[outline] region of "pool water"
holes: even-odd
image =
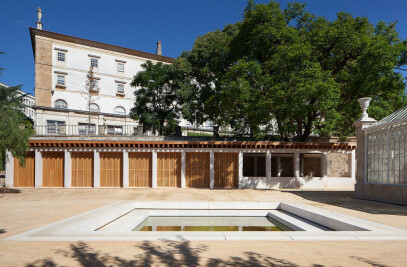
[[[151,216],[145,220],[132,231],[293,231],[290,228],[269,217],[259,216],[232,217],[218,216]]]

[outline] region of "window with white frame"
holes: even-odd
[[[79,128],[79,135],[95,135],[96,133],[96,128],[95,124],[81,123],[78,124]]]
[[[67,108],[67,104],[64,100],[60,99],[58,100],[56,100],[55,103],[55,108],[65,109]]]
[[[125,115],[126,113],[124,108],[119,106],[120,107],[116,107],[114,111],[115,114],[121,115]]]
[[[90,63],[91,67],[96,68],[98,68],[98,58],[90,58]]]
[[[58,74],[57,77],[57,85],[65,85],[65,75]]]
[[[61,126],[65,125],[65,121],[61,121],[47,120],[47,126],[46,124],[47,134],[59,134],[60,132],[60,126]]]
[[[120,72],[124,72],[124,63],[120,62],[118,62],[117,65],[117,71]]]
[[[117,86],[117,93],[119,93],[123,94],[124,92],[124,84],[118,83]]]
[[[65,59],[66,53],[61,51],[58,51],[57,54],[57,60],[63,62],[65,62]]]
[[[98,105],[93,103],[89,105],[91,106],[89,107],[91,112],[99,112],[100,110]]]
[[[114,126],[108,125],[107,128],[107,134],[112,135],[122,135],[123,133],[123,127],[121,126]]]

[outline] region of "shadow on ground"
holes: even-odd
[[[0,229],[0,234],[6,233],[6,230],[4,229]]]
[[[19,193],[22,191],[18,189],[17,189],[2,187],[0,187],[0,194],[11,193]]]
[[[198,266],[209,266],[213,267],[226,266],[252,267],[256,266],[293,267],[300,266],[296,264],[284,259],[269,256],[253,252],[246,252],[239,256],[230,257],[226,259],[211,258],[203,260],[200,254],[209,249],[203,245],[192,247],[188,241],[181,241],[179,242],[166,242],[162,245],[154,245],[150,242],[144,242],[139,248],[143,250],[129,259],[125,259],[117,256],[113,256],[94,249],[83,242],[71,244],[70,250],[59,250],[57,253],[74,260],[76,265],[101,267],[110,266],[129,266],[133,267],[144,266],[187,266],[191,267]],[[35,262],[25,266],[30,267],[35,267],[39,266],[54,267],[61,266],[49,257]],[[370,260],[358,257],[352,256],[352,260],[360,261],[378,267],[384,265]],[[313,264],[314,267],[321,267],[324,265]]]
[[[362,200],[353,198],[355,193],[352,191],[292,191],[287,190],[286,192],[292,193],[305,199],[313,201],[327,204],[364,212],[372,214],[379,214],[398,215],[407,216],[407,206],[396,205],[375,201]]]

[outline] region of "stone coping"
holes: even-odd
[[[283,202],[207,202],[203,201],[193,202],[155,201],[144,202],[136,201],[121,201],[43,226],[10,237],[6,240],[33,241],[121,241],[174,240],[178,241],[189,240],[243,240],[286,241],[301,241],[312,240],[316,241],[333,240],[342,241],[371,240],[407,240],[407,230],[397,228],[303,204]],[[150,232],[130,231],[149,216],[199,216],[269,216],[283,223],[288,224],[297,231],[265,232]],[[327,231],[328,227],[335,231]]]

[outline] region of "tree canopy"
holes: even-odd
[[[144,70],[135,75],[133,80],[131,86],[140,88],[134,92],[136,100],[135,105],[131,111],[132,118],[138,120],[144,126],[154,132],[158,131],[160,135],[165,134],[171,134],[175,131],[176,119],[178,119],[179,115],[178,93],[174,86],[172,79],[172,65],[164,64],[160,62],[154,65],[151,61],[148,61],[141,65]]]
[[[365,17],[355,17],[345,12],[338,12],[336,19],[332,21],[320,16],[316,16],[306,11],[305,4],[291,3],[284,8],[274,1],[264,4],[259,4],[249,1],[244,11],[243,20],[197,38],[192,49],[184,52],[175,61],[171,68],[176,75],[172,77],[173,84],[177,84],[173,92],[178,94],[181,105],[182,117],[197,125],[210,121],[221,126],[231,127],[238,134],[249,134],[254,137],[261,137],[275,129],[283,140],[297,139],[306,142],[311,135],[326,136],[347,136],[353,134],[353,122],[357,120],[361,112],[356,99],[363,97],[373,97],[368,113],[375,119],[380,119],[407,104],[405,80],[401,72],[406,71],[407,57],[407,41],[400,39],[396,30],[396,23],[380,22],[374,25]]]
[[[25,156],[28,149],[28,138],[33,134],[32,125],[27,119],[22,111],[24,107],[22,100],[22,96],[18,94],[19,86],[11,87],[0,86],[0,162],[4,162],[4,158],[6,150],[10,151],[14,157],[17,157],[25,165]]]

